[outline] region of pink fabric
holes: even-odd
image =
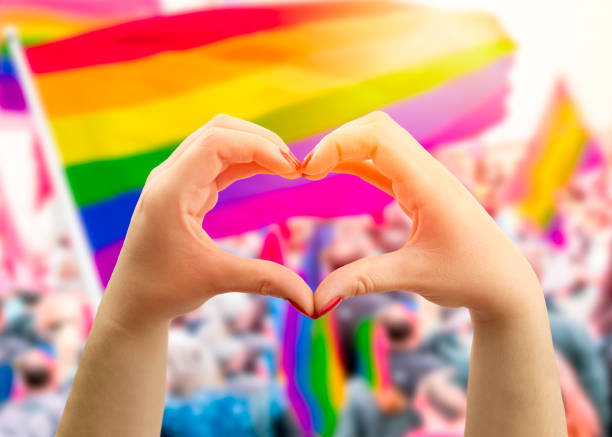
[[[13,219],[9,206],[3,193],[2,185],[0,183],[0,252],[2,269],[6,271],[9,276],[17,274],[17,265],[24,257],[24,251],[16,228]]]
[[[22,9],[29,9],[36,10],[45,9],[54,11],[72,13],[84,15],[109,17],[118,16],[134,17],[140,15],[147,15],[161,12],[161,6],[159,0],[51,0],[2,0],[2,4],[1,8]]]
[[[53,185],[47,164],[45,161],[42,146],[39,140],[35,137],[33,148],[33,157],[36,175],[36,207],[39,208],[43,206],[53,195]]]

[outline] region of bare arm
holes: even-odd
[[[412,291],[439,305],[455,307],[464,306],[470,310],[475,330],[469,379],[466,436],[533,437],[556,437],[566,435],[565,419],[554,355],[543,295],[534,272],[518,250],[459,181],[386,114],[377,112],[348,123],[325,137],[303,163],[302,174],[311,179],[319,179],[331,172],[343,172],[357,175],[395,197],[404,211],[413,219],[413,231],[405,246],[397,251],[356,261],[333,272],[321,283],[315,294],[315,313],[320,313],[338,300],[368,293],[402,289]]]
[[[262,293],[285,298],[312,314],[312,292],[299,276],[280,265],[266,261],[238,258],[222,251],[202,229],[203,215],[216,204],[218,191],[234,181],[260,173],[272,173],[291,178],[299,177],[299,164],[278,136],[258,126],[226,116],[219,116],[184,141],[169,158],[151,173],[136,207],[120,257],[97,314],[93,329],[86,345],[58,432],[59,437],[159,436],[164,403],[168,324],[173,317],[197,308],[209,298],[222,292],[235,291]]]

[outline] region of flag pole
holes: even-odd
[[[86,292],[96,307],[100,301],[103,289],[97,271],[89,242],[75,202],[72,196],[67,177],[63,169],[54,137],[49,124],[18,34],[14,27],[7,27],[5,34],[11,59],[16,69],[18,80],[23,91],[27,107],[32,117],[34,126],[41,143],[44,159],[49,167],[51,178],[56,189],[61,217],[68,227],[68,232],[75,251],[79,270],[82,276]]]

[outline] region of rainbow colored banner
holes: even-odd
[[[321,319],[313,320],[301,314],[289,305],[285,322],[282,349],[282,369],[285,376],[288,397],[294,409],[304,435],[312,435],[316,434],[327,437],[333,435],[339,411],[344,401],[345,376],[341,361],[336,319],[333,312]],[[328,244],[331,229],[324,225],[318,225],[305,253],[302,275],[305,281],[314,289],[321,279],[320,251]]]
[[[579,112],[564,83],[560,81],[556,86],[548,109],[534,138],[528,146],[510,185],[509,199],[516,204],[521,214],[541,229],[546,229],[553,223],[555,214],[555,198],[557,191],[566,185],[577,170],[582,167],[586,168],[596,165],[597,146],[581,119]]]
[[[142,186],[150,170],[168,156],[181,141],[217,113],[225,113],[263,125],[286,139],[298,157],[304,156],[330,129],[375,109],[384,109],[428,147],[478,132],[503,117],[507,75],[514,45],[494,18],[480,13],[446,12],[394,2],[319,2],[229,7],[133,21],[26,50],[28,58],[59,145],[60,154],[90,239],[103,284],[111,273]],[[217,206],[206,216],[204,226],[211,236],[220,237],[263,227],[297,215],[324,217],[379,212],[391,199],[385,194],[352,176],[334,175],[317,182],[302,180],[287,181],[275,176],[261,175],[232,185],[220,194]]]
[[[104,27],[115,23],[141,17],[154,15],[161,12],[157,0],[100,0],[92,1],[70,0],[1,0],[0,5],[0,31],[3,36],[6,26],[15,26],[22,40],[22,44],[27,47],[32,46],[78,34],[92,29]],[[15,111],[25,111],[25,104],[21,90],[17,81],[14,68],[7,55],[6,47],[2,46],[2,55],[0,55],[0,109]]]

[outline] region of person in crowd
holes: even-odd
[[[423,339],[421,350],[435,356],[448,366],[450,366],[454,371],[452,379],[465,390],[468,384],[470,347],[472,342],[473,330],[469,314],[464,308],[445,308],[440,313],[440,317],[436,328]]]
[[[420,421],[418,428],[409,431],[406,437],[462,437],[465,424],[466,405],[465,392],[454,385],[449,385],[449,381],[453,379],[453,370],[443,372],[436,372],[425,377],[419,385],[417,392],[414,397],[413,407],[419,413]]]
[[[560,377],[560,381],[566,416],[569,437],[597,437],[602,436],[602,423],[597,411],[593,403],[584,389],[571,365],[564,359],[562,355],[557,354],[557,366]]]
[[[14,402],[6,404],[0,411],[0,436],[15,437],[51,437],[55,435],[68,393],[65,389],[58,388],[56,369],[53,359],[44,352],[38,349],[30,349],[19,357],[16,364],[19,382],[23,392],[20,399]]]
[[[39,347],[51,354],[51,347],[39,334],[36,329],[36,318],[35,309],[40,299],[40,293],[34,290],[18,288],[4,298],[0,304],[0,402],[8,400],[16,388],[16,380],[14,368],[14,363],[17,357],[33,347]]]
[[[216,345],[214,354],[216,358],[214,362],[207,360],[211,355],[202,353],[209,345],[199,344],[195,347],[183,338],[182,345],[175,337],[170,344],[168,364],[169,368],[169,394],[164,412],[162,427],[162,436],[170,437],[211,436],[225,435],[239,437],[278,437],[298,435],[297,428],[278,383],[262,377],[258,371],[258,351],[252,350],[242,341],[230,337]]]
[[[547,302],[549,309],[549,321],[555,350],[560,354],[566,364],[570,366],[575,375],[578,382],[595,408],[600,425],[603,429],[610,421],[610,406],[608,402],[610,394],[610,388],[608,376],[606,372],[605,364],[601,358],[598,347],[594,340],[584,326],[560,312],[557,308],[553,297],[548,297]]]
[[[335,434],[336,437],[360,436],[402,437],[409,431],[418,427],[421,423],[421,417],[413,405],[419,385],[429,376],[438,372],[448,373],[448,369],[443,362],[434,356],[420,350],[421,341],[417,318],[413,312],[400,304],[394,303],[382,310],[377,317],[377,323],[381,326],[385,336],[385,342],[388,346],[388,361],[390,385],[373,389],[360,377],[353,378],[349,383],[347,389],[347,402],[342,411]],[[449,378],[441,395],[457,396],[458,389],[453,388]],[[465,395],[462,400],[465,404]]]
[[[89,333],[89,315],[91,311],[91,304],[79,290],[51,292],[42,297],[34,312],[35,328],[38,337],[44,341],[52,349],[56,365],[57,380],[60,385],[69,385],[73,378],[84,341]]]

